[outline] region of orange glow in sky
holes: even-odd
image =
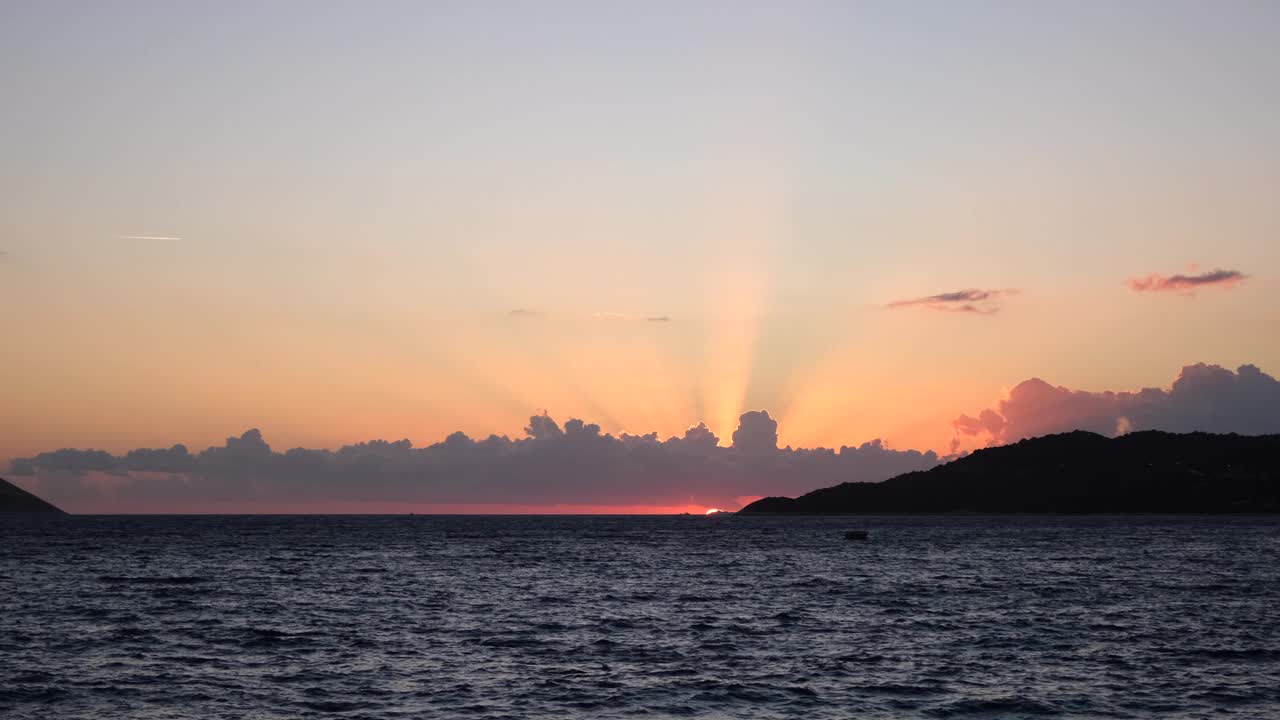
[[[979,436],[956,437],[952,420],[991,405],[1026,378],[1099,391],[1163,387],[1190,362],[1280,370],[1280,221],[1273,188],[1280,187],[1280,59],[1275,4],[1168,4],[1157,23],[1122,3],[1014,4],[994,14],[938,3],[921,44],[921,14],[889,3],[764,3],[731,17],[698,4],[577,4],[552,13],[537,4],[398,4],[372,14],[338,7],[303,24],[285,4],[217,5],[218,22],[193,24],[185,11],[86,3],[70,18],[53,3],[32,3],[0,22],[0,57],[24,76],[7,95],[0,178],[0,464],[68,447],[122,453],[183,443],[194,453],[259,427],[277,452],[406,438],[421,449],[460,431],[480,442],[491,434],[520,438],[532,414],[581,419],[611,434],[678,436],[701,421],[727,446],[743,411],[769,410],[784,448],[839,448],[881,439],[890,449],[947,452],[977,445]],[[602,512],[698,512],[659,504],[591,507]],[[734,495],[694,497],[731,507]]]

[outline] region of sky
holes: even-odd
[[[1027,380],[1093,393],[1172,389],[1189,366],[1255,367],[1267,380],[1280,371],[1280,203],[1280,4],[1232,2],[1021,3],[413,2],[138,3],[4,2],[0,12],[0,404],[0,464],[63,448],[97,449],[122,458],[133,448],[214,448],[257,428],[273,448],[330,449],[382,438],[428,447],[454,433],[523,439],[531,417],[580,418],[606,435],[679,437],[701,421],[726,449],[744,412],[768,410],[782,448],[884,447],[943,456],[1006,439],[1005,426],[960,421],[1003,406]],[[676,498],[635,496],[606,488],[574,507],[669,507]],[[495,492],[472,500],[510,508],[573,505],[574,498]],[[691,479],[690,495],[720,502],[775,489],[764,481],[739,494]],[[108,507],[69,492],[63,498],[83,509]],[[1120,416],[1063,415],[1106,426]],[[1015,427],[1058,428],[1057,416]],[[1270,427],[1246,411],[1239,427]],[[278,502],[318,501],[303,490]]]

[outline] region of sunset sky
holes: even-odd
[[[307,2],[4,3],[0,15],[0,463],[60,448],[166,448],[178,442],[197,452],[258,427],[274,449],[331,448],[376,438],[432,445],[451,433],[521,436],[532,415],[585,419],[607,433],[677,435],[701,421],[726,445],[744,411],[766,409],[778,423],[778,445],[837,447],[881,439],[888,447],[945,453],[985,441],[957,431],[956,418],[994,406],[1024,379],[1089,391],[1170,388],[1184,366],[1202,363],[1280,374],[1280,2],[1132,2],[1117,3]]]

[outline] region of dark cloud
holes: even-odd
[[[197,458],[189,453],[184,445],[176,445],[167,449],[136,449],[118,457],[101,450],[64,449],[40,454],[32,458],[18,458],[11,462],[11,473],[18,476],[31,476],[41,472],[80,474],[95,472],[123,475],[133,472],[151,472],[174,473],[190,472],[198,467]],[[214,463],[224,449],[212,449],[207,461]],[[228,442],[240,443],[240,439],[233,439]]]
[[[561,437],[564,433],[558,425],[545,411],[542,415],[530,417],[530,424],[524,428],[525,432],[531,439],[548,439]],[[591,426],[598,431],[599,427],[595,425]]]
[[[762,410],[743,414],[731,447],[719,447],[717,437],[702,423],[680,435],[662,440],[657,435],[603,434],[599,425],[572,418],[562,426],[547,414],[531,416],[523,438],[492,436],[478,441],[458,432],[429,447],[415,449],[408,440],[376,440],[331,450],[298,448],[275,452],[256,428],[195,455],[179,444],[167,449],[137,449],[118,457],[99,450],[62,450],[13,461],[12,473],[43,478],[54,502],[82,503],[101,491],[94,474],[109,473],[114,479],[109,490],[116,501],[185,503],[196,511],[204,501],[292,501],[621,505],[684,505],[692,497],[701,504],[736,508],[738,497],[761,495],[791,495],[846,481],[874,481],[937,464],[937,454],[891,450],[878,440],[837,450],[777,448],[777,422]]]
[[[10,466],[10,474],[17,476],[27,477],[36,475],[36,466],[34,458],[19,458],[12,460]]]
[[[1006,289],[981,290],[977,289],[968,289],[959,291],[944,293],[912,299],[890,302],[888,308],[900,308],[917,306],[937,311],[982,314],[994,314],[1000,310],[999,301],[1017,291]]]
[[[191,455],[184,445],[179,444],[167,449],[137,449],[129,451],[123,459],[122,466],[128,471],[151,472],[180,473],[194,471],[197,467],[197,462],[195,456]]]
[[[1054,386],[1036,377],[1016,385],[1005,400],[973,417],[963,414],[952,423],[958,436],[979,436],[990,444],[1003,444],[1030,437],[1079,429],[1112,435],[1134,430],[1197,431],[1249,434],[1280,433],[1280,382],[1253,365],[1243,365],[1234,372],[1216,365],[1197,364],[1184,367],[1169,389],[1149,388],[1134,392],[1089,392]]]
[[[1248,277],[1236,270],[1216,269],[1205,273],[1190,275],[1180,274],[1169,276],[1153,273],[1141,278],[1132,278],[1127,281],[1130,288],[1137,292],[1178,292],[1192,295],[1197,288],[1211,286],[1232,287]]]
[[[776,451],[778,438],[777,429],[777,422],[765,411],[751,411],[741,415],[738,428],[734,432],[732,436],[732,446],[737,449],[754,454],[768,454]]]
[[[18,458],[11,463],[11,472],[16,475],[32,475],[37,470],[48,470],[78,474],[93,472],[115,473],[123,469],[122,460],[105,451],[97,450],[60,449],[56,451],[42,453],[32,458]]]

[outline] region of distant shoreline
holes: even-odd
[[[909,473],[876,483],[848,483],[816,490],[796,498],[770,497],[759,500],[738,511],[743,516],[941,515],[1280,515],[1280,435],[1243,436],[1232,434],[1139,432],[1112,438],[1080,431],[1025,440],[1006,446],[985,449],[929,470]]]

